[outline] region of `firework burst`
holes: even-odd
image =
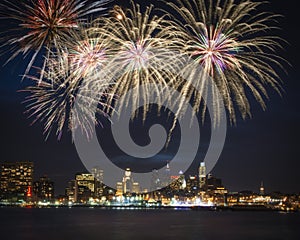
[[[103,97],[109,96],[108,91],[112,83],[100,77],[101,70],[106,66],[108,57],[109,41],[100,33],[99,25],[97,21],[88,24],[80,25],[80,30],[74,32],[70,32],[69,41],[66,38],[67,43],[59,55],[52,54],[48,61],[43,80],[36,77],[27,76],[36,82],[35,86],[28,87],[26,91],[30,94],[25,102],[28,108],[29,117],[35,117],[33,123],[38,120],[44,123],[44,133],[49,134],[53,128],[56,128],[56,133],[59,139],[64,129],[73,130],[80,127],[88,138],[93,133],[94,125],[100,123],[98,120],[98,113],[108,118],[110,117],[103,111],[104,108],[113,111],[112,107],[107,105]]]
[[[279,82],[279,77],[277,73],[274,69],[278,68],[282,69],[282,59],[275,53],[276,49],[281,48],[283,41],[278,37],[271,35],[271,30],[276,28],[274,24],[279,15],[263,12],[258,12],[258,9],[262,3],[245,0],[238,3],[234,0],[225,1],[219,0],[196,0],[188,1],[178,0],[175,2],[165,2],[180,15],[180,19],[174,17],[181,32],[182,44],[182,49],[197,63],[203,68],[204,73],[212,77],[224,99],[232,123],[236,121],[236,106],[243,118],[251,115],[249,102],[247,92],[251,92],[257,101],[265,108],[265,100],[268,96],[266,90],[266,86],[270,86],[280,93],[281,89]],[[182,93],[191,100],[193,96],[195,109],[200,110],[202,93],[199,94],[192,90],[190,82],[185,82],[179,81],[178,85],[183,86]],[[190,75],[192,79],[196,79],[196,85],[201,86],[197,89],[206,88],[203,76],[194,76],[195,72],[191,71]],[[189,71],[190,65],[185,68]]]
[[[100,77],[101,71],[106,67],[107,63],[111,57],[112,53],[112,48],[111,39],[109,38],[102,20],[103,19],[98,19],[88,23],[80,24],[80,31],[74,31],[70,32],[68,37],[65,40],[65,49],[68,55],[68,57],[71,67],[76,75],[78,75],[82,78],[86,79],[91,78],[96,78]]]
[[[8,61],[11,60],[21,53],[25,56],[31,55],[30,61],[24,74],[27,75],[36,60],[39,53],[44,49],[46,52],[43,65],[41,69],[41,80],[46,66],[46,62],[52,50],[57,54],[65,43],[63,40],[68,35],[70,31],[78,28],[78,22],[83,21],[86,16],[104,10],[103,5],[109,1],[107,0],[102,0],[89,3],[85,0],[39,0],[13,1],[4,0],[0,4],[0,14],[1,20],[9,20],[12,27],[8,30],[1,33],[1,47],[9,46],[9,50],[12,54]]]
[[[170,54],[175,37],[173,33],[175,27],[163,18],[152,14],[153,6],[147,7],[144,13],[141,13],[140,6],[131,2],[132,8],[125,10],[118,6],[115,6],[112,12],[112,17],[107,20],[107,32],[113,44],[114,55],[108,71],[115,72],[115,83],[112,92],[112,96],[121,96],[127,93],[130,89],[135,88],[137,89],[128,100],[123,103],[119,103],[125,107],[132,102],[132,108],[137,109],[140,97],[147,103],[151,94],[157,96],[157,102],[160,106],[160,98],[163,93],[164,88],[169,85],[173,78],[178,66],[173,65],[172,57],[175,55]],[[144,86],[151,84],[158,87],[154,89],[148,89]],[[148,106],[144,106],[144,117],[148,110]]]

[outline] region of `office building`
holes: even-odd
[[[199,182],[197,176],[189,176],[186,181],[186,192],[187,196],[196,196],[199,190]]]
[[[76,202],[76,179],[75,181],[74,179],[69,181],[67,186],[65,190],[65,194],[67,198],[67,201],[70,202]]]
[[[44,176],[39,178],[39,180],[34,182],[33,187],[33,193],[36,201],[49,201],[53,200],[54,196],[54,182],[53,182],[46,176]]]
[[[205,162],[201,162],[199,168],[199,184],[200,190],[203,190],[205,188],[206,182],[206,169]]]
[[[95,179],[95,186],[94,197],[96,198],[100,198],[102,197],[104,193],[104,189],[105,187],[103,182],[104,180],[104,171],[98,167],[93,167],[95,168],[92,168],[91,172]]]
[[[1,200],[5,199],[11,201],[25,201],[30,199],[32,194],[33,178],[34,165],[33,162],[15,162],[13,163],[2,163],[0,173],[0,188]]]
[[[259,192],[261,196],[265,195],[265,190],[264,185],[262,180],[261,183],[260,187]]]
[[[95,178],[93,174],[87,173],[77,173],[75,177],[75,202],[83,203],[88,202],[90,198],[94,197],[95,189]]]
[[[152,191],[150,192],[155,191],[161,188],[161,181],[159,175],[159,171],[157,169],[153,169],[152,171],[151,182],[150,191]]]

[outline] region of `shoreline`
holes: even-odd
[[[48,208],[94,208],[110,210],[143,210],[152,209],[157,210],[162,209],[160,210],[167,209],[181,210],[204,211],[216,211],[220,212],[224,211],[229,212],[227,211],[236,212],[244,211],[251,212],[275,212],[296,213],[300,211],[296,209],[292,209],[272,208],[267,206],[261,205],[245,205],[223,206],[201,206],[197,205],[189,206],[155,206],[133,205],[95,205],[85,204],[63,205],[49,205],[45,206],[37,205],[26,205],[22,206],[15,204],[0,204],[0,208],[33,208],[37,209]]]

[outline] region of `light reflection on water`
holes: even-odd
[[[300,213],[283,214],[276,212],[225,212],[181,210],[164,209],[158,210],[150,209],[112,210],[85,208],[60,208],[38,209],[0,208],[0,239],[26,240],[39,239],[61,239],[65,240],[70,239],[96,240],[113,239],[117,240],[128,239],[153,239],[175,240],[179,239],[206,240],[229,239],[233,240],[237,239],[272,240],[287,240],[300,239]]]

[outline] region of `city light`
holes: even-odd
[[[275,193],[266,194],[263,182],[258,187],[258,193],[248,191],[234,192],[229,192],[227,188],[223,186],[222,180],[206,173],[206,169],[204,161],[200,163],[197,175],[191,176],[185,176],[181,170],[177,176],[172,175],[160,176],[156,170],[151,171],[153,175],[151,186],[149,186],[150,192],[145,189],[140,189],[139,183],[134,181],[130,168],[125,168],[123,179],[116,179],[116,189],[110,188],[103,183],[103,177],[105,173],[98,167],[94,167],[91,173],[77,173],[74,178],[68,182],[64,195],[55,197],[54,192],[54,183],[46,176],[40,177],[38,181],[33,181],[34,166],[32,162],[17,162],[15,163],[2,163],[1,166],[0,178],[1,182],[0,189],[0,205],[4,206],[11,205],[17,205],[21,207],[73,207],[77,206],[86,207],[107,207],[117,209],[153,208],[194,209],[227,210],[243,210],[284,211],[288,212],[295,211],[300,208],[300,195],[273,194]],[[160,188],[160,182],[170,180],[171,184],[163,188]]]

